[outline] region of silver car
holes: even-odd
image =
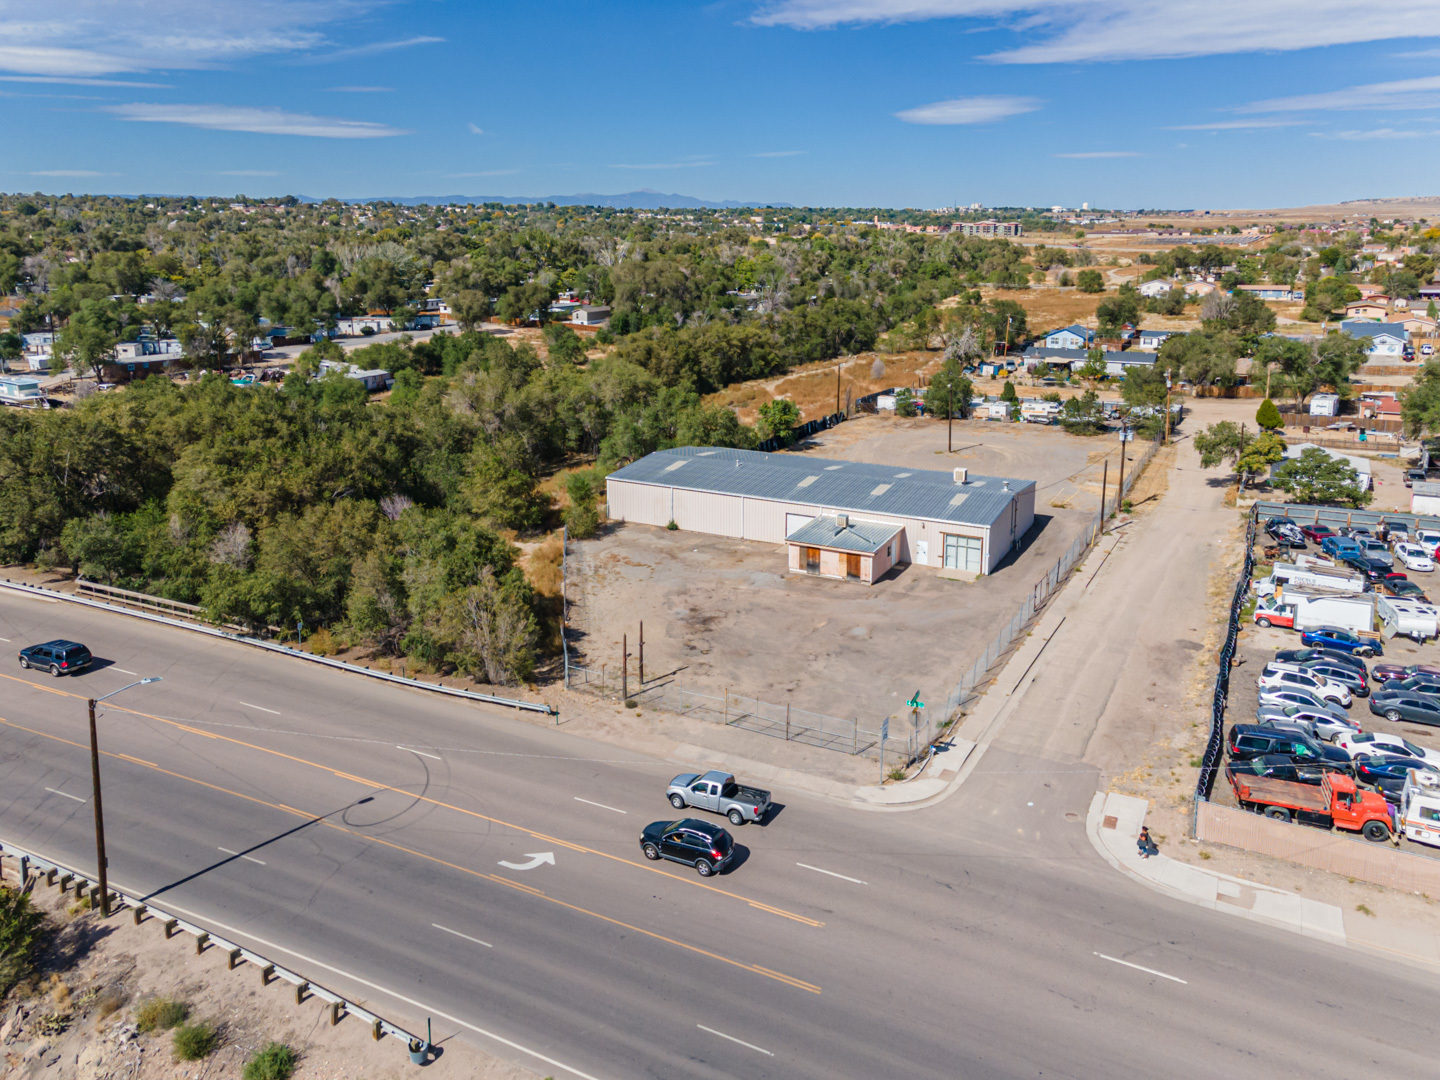
[[[1285,708],[1291,706],[1296,706],[1314,711],[1328,713],[1342,720],[1348,716],[1344,708],[1321,699],[1305,689],[1297,687],[1283,688],[1261,689],[1258,698],[1259,707]]]
[[[1334,742],[1340,737],[1359,733],[1361,729],[1359,724],[1346,718],[1338,717],[1329,712],[1297,706],[1279,707],[1262,705],[1256,712],[1256,723],[1285,730],[1298,730],[1318,741]]]

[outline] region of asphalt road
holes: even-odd
[[[917,813],[868,813],[777,790],[783,809],[766,825],[733,829],[743,857],[733,870],[707,881],[676,864],[647,864],[637,846],[642,826],[672,816],[661,794],[675,766],[523,722],[505,712],[446,701],[124,617],[5,595],[0,602],[0,648],[65,636],[85,641],[105,664],[63,680],[5,665],[0,682],[0,836],[85,870],[94,863],[85,702],[146,674],[165,679],[102,704],[102,765],[112,882],[206,923],[401,1018],[437,1017],[436,1038],[456,1034],[547,1075],[619,1078],[1285,1076],[1427,1075],[1432,1063],[1434,975],[1166,899],[1129,882],[1098,859],[1083,832],[1096,775],[1087,765],[993,748],[955,798]],[[550,852],[555,861],[520,870],[534,854]]]

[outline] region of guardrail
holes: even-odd
[[[426,1040],[295,971],[277,964],[262,955],[243,947],[192,922],[178,917],[119,890],[110,889],[111,897],[132,911],[137,926],[148,916],[162,923],[167,939],[180,931],[194,936],[197,955],[214,946],[228,953],[230,971],[242,963],[252,964],[260,973],[263,986],[278,978],[294,985],[297,1005],[308,995],[329,1003],[332,1027],[348,1014],[368,1024],[375,1042],[388,1037],[400,1040],[413,1055],[429,1049]],[[4,840],[0,840],[0,871],[6,857],[16,860],[22,890],[43,877],[47,885],[58,885],[64,893],[73,886],[77,897],[88,893],[94,903],[99,900],[99,884],[87,875]]]
[[[1224,746],[1224,723],[1232,664],[1238,637],[1240,612],[1247,600],[1254,566],[1253,554],[1259,511],[1258,505],[1251,510],[1246,531],[1244,563],[1234,591],[1230,609],[1225,642],[1220,652],[1212,704],[1212,723],[1197,780],[1192,812],[1191,835],[1195,836],[1200,803],[1209,801]]]
[[[0,581],[0,588],[57,601],[73,603],[211,636],[266,650],[271,652],[388,682],[450,696],[554,716],[558,716],[558,710],[547,704],[513,699],[424,682],[305,652],[275,643],[209,626],[177,620],[149,612],[133,610],[100,601],[4,579]]]

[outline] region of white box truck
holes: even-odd
[[[1357,634],[1373,633],[1375,626],[1375,599],[1373,594],[1350,595],[1342,594],[1317,594],[1298,592],[1292,589],[1281,589],[1281,598],[1284,603],[1294,605],[1295,613],[1294,628],[1301,631],[1326,627],[1345,629]]]
[[[1440,776],[1428,770],[1409,769],[1398,808],[1399,830],[1408,840],[1440,848]]]
[[[1404,636],[1422,642],[1440,635],[1440,612],[1433,606],[1419,601],[1396,597],[1375,596],[1376,611],[1380,620],[1382,633],[1387,637]]]
[[[1287,563],[1275,563],[1268,579],[1261,579],[1256,583],[1258,592],[1260,581],[1270,581],[1272,588],[1276,584],[1307,589],[1356,594],[1364,593],[1365,581],[1358,575],[1335,569],[1299,566]]]

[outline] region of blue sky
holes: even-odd
[[[8,133],[0,184],[7,191],[343,196],[616,193],[645,187],[714,199],[770,200],[810,206],[1075,205],[1178,208],[1294,205],[1367,197],[1440,194],[1440,0],[1386,0],[1366,8],[1345,0],[721,0],[706,5],[670,2],[464,3],[451,0],[0,0],[0,89]]]

